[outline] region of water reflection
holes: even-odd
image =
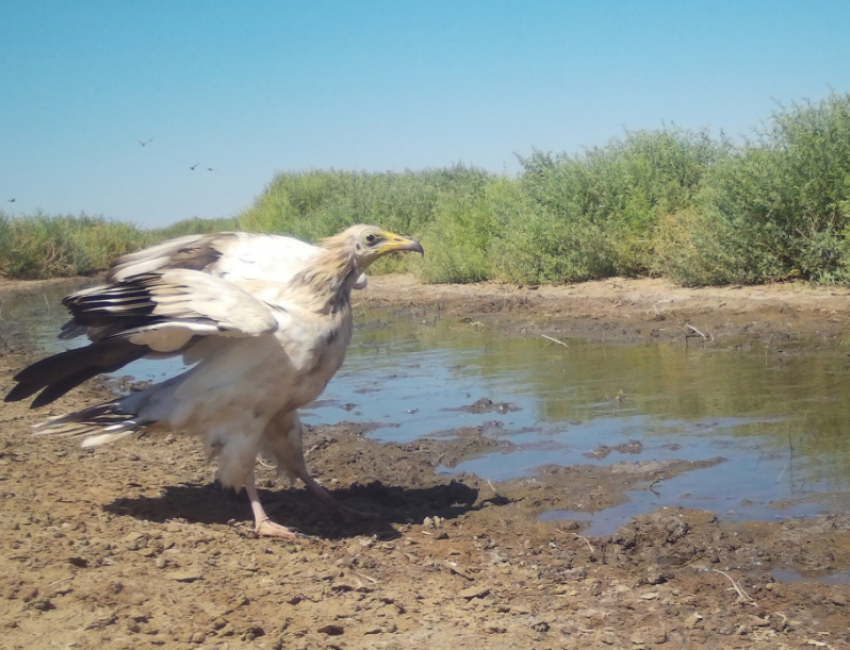
[[[785,583],[804,582],[810,582],[815,581],[827,584],[845,584],[850,583],[850,571],[816,571],[805,574],[789,569],[778,568],[771,571],[772,577],[779,582]]]
[[[329,388],[325,397],[356,407],[356,417],[399,425],[375,431],[381,439],[403,441],[440,430],[498,420],[502,427],[488,429],[519,446],[509,457],[499,453],[464,463],[450,471],[470,471],[495,481],[532,473],[540,464],[613,463],[631,459],[615,453],[600,459],[587,457],[601,445],[615,446],[634,439],[644,444],[640,459],[675,459],[702,460],[720,455],[727,461],[712,468],[685,473],[658,486],[658,493],[634,491],[630,502],[591,517],[590,534],[607,534],[636,514],[669,504],[710,509],[732,519],[808,516],[830,507],[823,497],[850,488],[850,405],[843,397],[847,391],[850,362],[846,354],[812,345],[780,350],[759,345],[749,350],[668,344],[646,345],[602,344],[579,340],[567,340],[568,349],[537,337],[506,336],[485,325],[444,319],[401,317],[394,319],[364,313],[347,365]],[[452,410],[483,397],[510,402],[522,409],[513,413],[476,415]],[[576,515],[572,513],[551,513],[550,517]]]
[[[683,505],[711,509],[730,517],[765,518],[814,514],[825,507],[811,495],[847,493],[850,481],[850,403],[843,397],[847,393],[850,359],[843,351],[803,345],[784,350],[756,345],[753,349],[715,348],[680,344],[626,345],[567,340],[568,348],[539,337],[505,336],[489,323],[461,322],[432,313],[418,316],[357,310],[358,326],[346,363],[318,402],[305,410],[305,420],[312,423],[354,420],[379,423],[373,437],[402,442],[455,427],[488,425],[489,435],[501,436],[518,446],[511,455],[495,454],[464,463],[450,471],[471,471],[494,481],[532,473],[540,464],[609,464],[626,460],[727,458],[712,468],[685,473],[658,486],[658,493],[635,492],[630,503],[592,517],[593,531],[615,527],[635,514],[664,505]],[[21,320],[41,346],[57,350],[56,334],[65,314],[58,301],[70,288],[65,285],[3,302],[2,318]],[[179,365],[140,362],[127,370],[139,378],[157,380],[178,370]],[[591,453],[601,445],[615,446],[630,440],[640,440],[644,450],[635,458],[616,453],[597,459]],[[463,409],[484,396],[519,408],[508,412],[471,413]],[[552,513],[549,517],[574,516],[570,513]]]

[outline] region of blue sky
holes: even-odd
[[[269,1],[27,2],[3,2],[0,26],[0,209],[9,214],[84,213],[158,227],[184,218],[233,216],[252,204],[277,171],[333,168],[378,171],[441,167],[460,162],[511,174],[518,170],[515,154],[527,155],[533,149],[573,153],[623,134],[624,129],[654,129],[666,124],[746,135],[783,102],[850,92],[850,2],[801,0],[563,2],[437,1],[421,2]]]

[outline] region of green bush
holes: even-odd
[[[0,274],[11,277],[45,277],[95,272],[121,253],[179,235],[229,230],[287,233],[314,243],[355,223],[371,223],[422,239],[427,256],[394,256],[380,260],[373,272],[413,270],[428,282],[465,282],[495,278],[524,283],[562,283],[622,275],[661,275],[686,284],[754,283],[798,278],[821,283],[850,282],[850,95],[832,94],[820,102],[801,102],[786,109],[780,107],[750,140],[735,144],[725,138],[671,127],[635,131],[575,155],[539,152],[520,158],[522,170],[515,179],[463,165],[406,172],[306,171],[277,174],[252,207],[233,219],[187,220],[159,230],[144,230],[100,218],[63,216],[0,217]]]
[[[196,217],[179,221],[167,227],[145,231],[145,245],[149,245],[173,238],[194,234],[209,234],[219,232],[240,230],[238,218],[204,219]]]
[[[624,139],[615,139],[602,148],[590,149],[577,156],[553,155],[535,151],[531,157],[520,159],[524,170],[519,180],[526,194],[538,204],[527,225],[518,224],[520,231],[518,256],[511,266],[523,277],[537,276],[539,282],[577,281],[617,275],[643,275],[653,268],[653,233],[662,216],[691,205],[711,164],[721,156],[724,145],[713,142],[705,132],[693,133],[672,128],[655,132],[640,131],[628,133]]]
[[[818,103],[805,102],[774,114],[771,121],[754,140],[726,153],[707,173],[704,186],[694,204],[700,214],[689,237],[690,255],[658,256],[655,271],[681,281],[700,283],[753,282],[799,278],[820,282],[848,281],[848,248],[847,237],[850,190],[850,96],[833,95]]]
[[[441,193],[434,207],[432,219],[424,228],[422,243],[427,252],[425,258],[418,263],[417,270],[420,277],[428,282],[456,282],[460,283],[481,281],[493,278],[494,270],[491,254],[492,242],[498,236],[496,231],[498,227],[489,195],[492,188],[501,185],[502,181],[491,181],[486,184],[477,184]]]
[[[41,213],[26,217],[11,217],[0,212],[0,276],[27,279],[41,279],[60,276],[85,275],[105,269],[111,260],[120,255],[138,248],[143,235],[134,225],[83,215],[50,217]]]

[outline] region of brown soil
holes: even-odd
[[[726,523],[705,511],[666,509],[637,517],[608,538],[585,537],[575,521],[538,521],[538,514],[553,509],[595,511],[624,500],[624,492],[694,468],[693,462],[632,461],[627,449],[604,449],[625,459],[613,466],[543,467],[534,478],[492,485],[472,475],[442,476],[434,470],[485,453],[510,449],[474,428],[404,444],[378,444],[364,437],[369,425],[354,423],[309,428],[305,440],[311,472],[347,505],[380,515],[392,528],[354,529],[335,524],[301,486],[290,487],[261,465],[259,482],[271,516],[308,536],[296,543],[254,536],[246,499],[218,487],[198,441],[175,434],[144,437],[87,452],[64,440],[31,437],[29,427],[43,418],[109,397],[108,387],[94,382],[38,413],[17,402],[0,409],[0,606],[1,646],[11,648],[551,648],[850,648],[850,584],[774,581],[770,571],[785,567],[809,576],[850,569],[850,516],[838,515],[801,521]],[[399,276],[372,278],[362,303],[431,314],[438,311],[514,332],[627,340],[674,339],[707,345],[837,344],[850,320],[850,292],[793,285],[689,290],[654,280],[619,280],[564,287],[531,289],[505,285],[427,286]],[[0,330],[0,391],[33,356],[9,327]],[[510,408],[496,402],[470,404],[470,408]],[[6,284],[0,294],[22,288]]]
[[[683,340],[686,336],[705,342],[717,344],[760,341],[761,345],[781,345],[785,342],[816,339],[824,343],[840,341],[850,326],[850,289],[844,287],[820,288],[794,283],[753,286],[685,288],[660,279],[629,279],[619,278],[562,286],[519,287],[501,282],[460,285],[422,285],[412,276],[378,276],[371,278],[362,302],[369,305],[428,311],[435,310],[484,324],[492,323],[514,332],[629,342]]]

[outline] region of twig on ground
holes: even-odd
[[[595,552],[594,548],[587,538],[582,536],[575,533],[564,531],[558,528],[556,528],[557,531],[565,535],[570,535],[582,540],[586,543],[591,553]]]
[[[569,349],[569,345],[553,337],[543,334],[540,336],[550,341],[560,345],[568,349]]]
[[[373,583],[374,584],[378,584],[379,580],[370,576],[354,571],[352,571],[353,574],[357,576]]]
[[[464,578],[471,581],[475,581],[475,578],[462,570],[460,570],[455,564],[453,567],[453,563],[447,562],[443,562],[443,566],[451,572]]]
[[[725,576],[732,584],[735,590],[738,594],[741,599],[748,602],[755,602],[733,578],[729,574],[722,570],[718,569],[712,569],[715,571]]]
[[[703,333],[693,326],[689,324],[686,324],[686,327],[694,332],[705,340],[709,340],[709,338]]]

